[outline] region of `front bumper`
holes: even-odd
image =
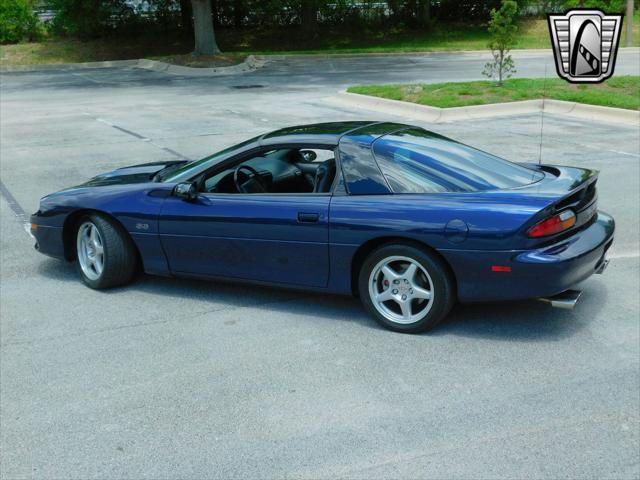
[[[35,249],[41,253],[55,258],[64,259],[65,257],[64,241],[63,236],[63,227],[43,225],[42,219],[39,215],[35,214],[30,217],[31,226],[31,233],[35,239]]]
[[[457,274],[459,300],[465,302],[511,300],[552,296],[571,288],[595,273],[601,273],[607,265],[606,254],[612,243],[616,224],[611,216],[598,211],[596,221],[588,227],[569,238],[550,246],[534,250],[490,252],[448,251],[441,252],[450,263]],[[501,265],[512,267],[510,272],[491,272],[491,265]]]

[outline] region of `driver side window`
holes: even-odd
[[[322,194],[330,192],[337,172],[334,148],[301,148],[274,148],[257,152],[221,169],[214,169],[206,175],[201,183],[201,191],[205,193],[217,193],[232,194],[236,193],[251,194],[279,193],[284,194],[290,193],[301,194]]]

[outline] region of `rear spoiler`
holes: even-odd
[[[547,183],[548,194],[557,194],[557,198],[545,208],[536,214],[525,226],[524,231],[528,230],[533,225],[564,210],[569,209],[573,210],[577,217],[575,225],[569,230],[552,237],[544,237],[544,241],[551,240],[556,240],[560,237],[565,236],[589,223],[596,218],[597,210],[597,190],[596,185],[599,174],[597,170],[551,165],[521,164],[527,167],[550,174],[556,178]]]

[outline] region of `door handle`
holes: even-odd
[[[298,215],[298,221],[301,223],[315,223],[319,221],[320,215],[317,213],[309,213],[299,212]]]

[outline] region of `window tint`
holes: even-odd
[[[330,149],[304,148],[300,150],[303,152],[307,151],[311,151],[315,153],[316,157],[311,163],[322,163],[328,160],[334,159],[335,155],[334,149]]]
[[[542,173],[515,164],[436,134],[418,129],[409,129],[386,136],[373,143],[373,151],[380,168],[394,193],[467,192],[485,190],[514,188],[532,183],[543,177]]]
[[[269,133],[263,137],[266,139],[290,135],[299,135],[303,134],[308,135],[324,135],[335,136],[361,126],[368,125],[360,121],[347,121],[343,122],[335,122],[306,125],[285,128]]]
[[[242,150],[243,148],[256,142],[261,137],[256,137],[229,147],[202,159],[190,162],[163,177],[162,182],[179,182],[187,180],[190,177],[201,171],[205,170],[229,155]]]

